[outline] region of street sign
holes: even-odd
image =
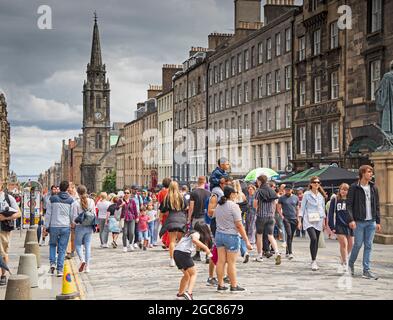
[[[34,210],[35,224],[38,224],[40,219],[41,207],[41,192],[36,190],[33,196],[33,199],[30,200],[30,192],[27,188],[27,190],[24,190],[23,195],[23,228],[29,228],[30,226],[30,208],[31,200],[34,207]]]

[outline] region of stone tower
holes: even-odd
[[[109,81],[106,77],[106,71],[105,66],[102,62],[99,33],[97,21],[97,17],[95,14],[94,21],[94,25],[90,63],[87,66],[87,81],[84,82],[83,89],[83,157],[81,167],[81,181],[87,188],[89,192],[97,192],[97,175],[100,165],[100,160],[106,153],[110,151],[110,88]]]
[[[7,110],[7,105],[4,94],[0,92],[0,180],[4,181],[8,178],[10,161],[10,152],[9,154],[10,146],[10,125],[7,118],[8,115]]]

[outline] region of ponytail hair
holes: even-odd
[[[224,205],[227,201],[228,199],[224,196],[222,196],[218,202],[219,205]]]
[[[235,194],[237,193],[235,189],[231,186],[225,186],[223,192],[224,192],[224,196],[221,197],[219,202],[219,205],[222,205],[226,203],[230,198],[231,194],[235,193]]]
[[[87,188],[83,185],[79,185],[77,189],[77,191],[79,195],[80,199],[80,203],[83,210],[87,210],[88,208],[88,201]]]

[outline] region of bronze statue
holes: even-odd
[[[378,111],[382,111],[382,115],[381,126],[382,130],[388,134],[393,134],[393,60],[390,65],[390,71],[384,75],[376,92],[376,107]]]

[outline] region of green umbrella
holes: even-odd
[[[279,174],[275,171],[269,168],[257,168],[255,169],[250,171],[246,176],[244,180],[247,182],[255,182],[257,178],[261,175],[266,175],[268,179],[277,178],[279,177]]]

